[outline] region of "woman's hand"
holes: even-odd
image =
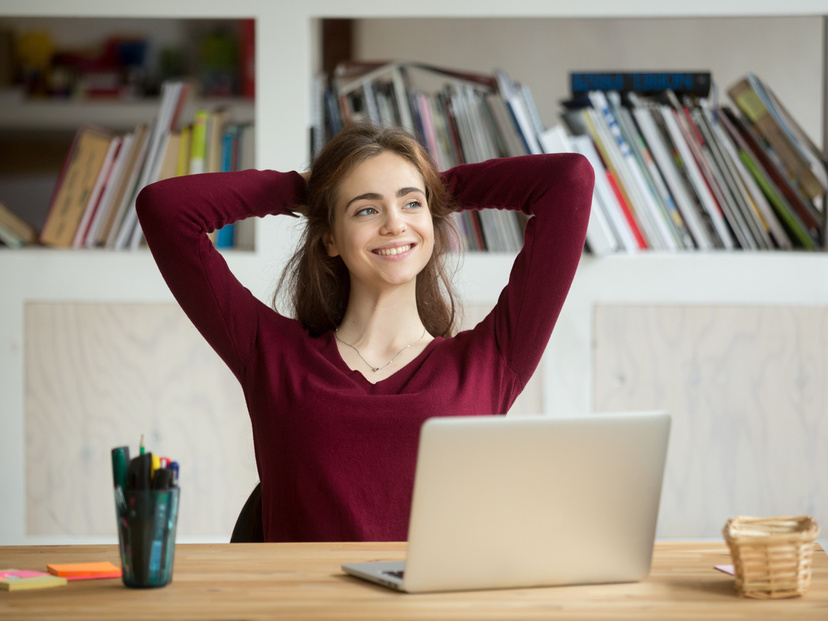
[[[298,216],[302,216],[306,215],[307,206],[303,204],[302,205],[298,205],[290,209],[294,215]],[[307,171],[301,172],[297,171],[299,175],[303,178],[306,184],[309,180],[311,172]]]

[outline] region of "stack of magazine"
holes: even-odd
[[[816,250],[825,247],[824,196],[828,188],[825,154],[814,144],[768,86],[752,72],[726,90],[732,104],[718,104],[710,71],[570,72],[570,99],[564,102],[560,124],[545,128],[528,87],[512,81],[502,70],[485,75],[450,70],[417,63],[342,63],[331,78],[320,77],[315,83],[312,141],[314,155],[345,121],[366,119],[379,124],[403,126],[422,141],[441,170],[460,164],[533,153],[578,152],[589,158],[597,174],[586,247],[596,255],[647,250],[664,252],[734,250]],[[487,210],[456,214],[465,249],[513,252],[521,248],[523,217],[516,213]]]
[[[647,75],[652,79],[640,81],[637,91],[633,86],[632,74],[603,74],[604,78],[590,81],[582,74],[571,74],[572,98],[564,104],[563,127],[548,128],[540,137],[546,151],[579,151],[590,159],[596,172],[596,185],[588,243],[595,254],[653,249],[661,251],[758,250],[786,249],[813,250],[824,247],[824,195],[828,187],[825,157],[781,104],[770,88],[752,73],[730,86],[727,92],[733,104],[714,105],[709,95],[712,78],[703,72]]]

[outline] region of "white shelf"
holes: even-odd
[[[83,123],[94,123],[116,131],[132,130],[137,124],[148,122],[157,115],[160,100],[156,99],[130,101],[100,100],[25,100],[13,103],[6,102],[0,103],[0,130],[45,131],[73,131]],[[233,119],[238,122],[249,122],[254,120],[254,105],[252,101],[239,98],[217,98],[213,99],[192,99],[182,112],[181,119],[191,119],[195,111],[200,108],[214,109],[225,106],[232,111]]]

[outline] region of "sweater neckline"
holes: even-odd
[[[443,340],[438,337],[433,338],[418,355],[387,377],[377,382],[372,382],[360,371],[349,367],[342,358],[336,342],[334,331],[332,330],[326,333],[329,358],[340,371],[367,390],[381,392],[393,392],[402,384],[408,381],[420,366],[421,361],[428,356],[438,340]]]

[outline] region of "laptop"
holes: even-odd
[[[572,417],[534,416],[530,417],[486,416],[431,418],[421,428],[405,561],[343,564],[342,569],[351,575],[409,593],[639,581],[649,575],[671,422],[669,414],[663,411],[584,415]]]

